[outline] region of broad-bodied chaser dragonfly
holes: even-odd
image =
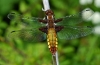
[[[73,39],[85,36],[90,34],[94,31],[93,30],[91,27],[87,26],[81,27],[83,26],[73,26],[80,23],[84,21],[82,15],[82,14],[86,12],[90,12],[92,10],[87,9],[83,11],[76,15],[73,15],[64,17],[57,19],[54,18],[54,14],[52,10],[49,10],[45,11],[45,18],[41,18],[29,17],[24,17],[21,15],[17,15],[14,13],[9,14],[8,17],[10,19],[18,19],[21,21],[15,21],[21,24],[25,24],[24,25],[25,28],[23,28],[23,26],[21,27],[24,29],[14,31],[11,32],[11,37],[14,33],[16,38],[16,36],[19,36],[20,38],[22,38],[20,37],[25,38],[30,41],[32,40],[33,41],[37,40],[35,39],[39,40],[41,39],[40,37],[44,36],[44,33],[46,33],[47,37],[48,46],[50,50],[51,53],[54,54],[55,54],[55,53],[57,50],[57,45],[58,43],[57,38],[62,39],[67,39],[65,40],[72,39]],[[90,17],[89,15],[88,19]],[[39,34],[37,32],[38,30]]]

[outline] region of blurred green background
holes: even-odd
[[[8,14],[12,12],[21,13],[19,14],[26,15],[32,15],[34,17],[44,17],[44,12],[42,10],[43,7],[42,0],[0,0],[0,65],[52,65],[52,56],[48,48],[47,43],[46,41],[42,42],[34,43],[30,43],[24,42],[20,40],[9,41],[8,37],[7,39],[7,35],[10,29],[11,30],[16,29],[15,27],[14,29],[15,25],[13,25],[13,21],[9,20],[7,17]],[[59,42],[58,48],[59,60],[60,65],[100,65],[100,34],[92,33],[94,34],[89,35],[85,37],[80,38],[72,40],[58,40]],[[91,8],[95,13],[95,11],[98,12],[100,11],[100,7],[97,7],[95,3],[95,0],[89,0],[90,2],[81,2],[82,0],[50,0],[50,6],[53,11],[54,11],[55,15],[56,18],[62,17],[68,15],[76,14],[80,12],[86,8]],[[91,21],[87,23],[89,24],[88,25],[94,26],[92,27],[100,26],[100,23],[96,24],[95,24]],[[100,31],[100,28],[99,29]]]

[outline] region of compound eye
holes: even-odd
[[[53,11],[50,10],[50,13],[53,14]]]
[[[53,14],[53,12],[50,13]]]
[[[52,15],[53,13],[53,11],[49,10],[45,11],[45,14],[48,15]]]
[[[48,11],[46,11],[45,14],[48,15]]]

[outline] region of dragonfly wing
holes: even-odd
[[[43,37],[46,35],[38,29],[42,26],[44,26],[43,23],[38,22],[40,21],[38,20],[43,18],[28,17],[23,16],[23,15],[13,13],[9,13],[11,14],[8,14],[8,18],[12,20],[14,24],[16,24],[18,25],[14,28],[18,27],[18,30],[13,29],[16,31],[13,31],[8,34],[9,38],[14,39],[19,38],[23,40],[23,41],[32,42],[36,42],[41,41],[45,38],[47,37]],[[11,21],[11,23],[12,23],[12,22]]]
[[[11,31],[8,35],[9,38],[14,39],[19,39],[19,37],[22,41],[29,42],[37,42],[42,41],[46,39],[46,37],[44,33],[38,30],[34,29],[23,29],[21,30]]]
[[[17,23],[26,27],[29,26],[27,27],[38,28],[36,27],[40,28],[38,27],[43,26],[45,25],[41,23],[40,24],[39,19],[43,19],[42,18],[30,17],[26,17],[22,15],[14,13],[10,13],[9,15],[8,13],[8,18],[12,20],[16,23]]]
[[[75,15],[72,15],[61,18],[64,19],[62,21],[57,23],[59,25],[63,25],[61,24],[66,25],[73,25],[78,24],[84,21],[84,20],[88,20],[93,14],[94,12],[93,11],[89,9],[86,9],[81,12]]]
[[[79,26],[64,26],[64,27],[61,31],[57,33],[59,38],[62,39],[67,39],[65,40],[73,39],[81,37],[83,37],[90,34],[94,31],[93,28],[87,26],[83,27]]]

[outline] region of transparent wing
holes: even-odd
[[[93,11],[89,9],[86,9],[81,12],[75,15],[72,15],[61,18],[64,19],[62,21],[57,23],[59,25],[73,25],[78,24],[85,21],[85,20],[89,20],[88,19],[92,17],[90,16],[92,16],[94,12]]]
[[[65,40],[73,39],[86,36],[90,34],[94,31],[93,28],[87,26],[83,27],[79,26],[64,26],[64,27],[61,31],[57,33],[59,38],[62,39],[67,39]]]
[[[20,38],[22,40],[26,42],[36,42],[44,40],[45,37],[46,39],[45,35],[46,34],[42,32],[38,29],[42,26],[46,26],[44,24],[39,22],[39,19],[43,19],[42,18],[28,17],[23,16],[23,15],[12,13],[11,12],[8,16],[8,18],[12,20],[12,22],[17,26],[13,28],[15,28],[14,31],[12,31],[8,34],[9,38],[14,39]]]
[[[43,18],[30,17],[26,17],[22,15],[14,13],[10,13],[9,15],[8,13],[8,18],[12,20],[13,20],[13,22],[20,24],[18,25],[23,25],[25,27],[29,26],[27,27],[37,28],[38,27],[39,29],[40,26],[44,26],[44,24],[39,22],[40,21],[38,20]]]
[[[20,39],[25,42],[38,42],[42,41],[46,39],[46,34],[45,34],[42,32],[36,29],[23,29],[21,30],[11,31],[8,35],[8,37],[14,40],[15,39]]]

